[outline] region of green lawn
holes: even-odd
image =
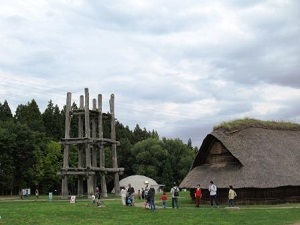
[[[179,201],[180,206],[178,210],[170,208],[164,209],[158,208],[153,212],[142,207],[142,201],[136,201],[139,206],[131,207],[127,207],[121,206],[121,199],[113,197],[105,199],[103,203],[104,207],[100,208],[90,204],[90,201],[86,199],[80,199],[73,205],[69,201],[61,200],[57,197],[51,202],[48,201],[47,196],[42,196],[37,200],[34,196],[27,200],[21,200],[16,197],[12,198],[0,197],[0,215],[1,217],[0,224],[11,225],[33,224],[58,225],[73,225],[86,224],[91,225],[95,224],[108,225],[123,225],[136,224],[151,225],[183,224],[220,225],[224,224],[237,225],[273,225],[294,224],[300,221],[300,204],[271,205],[271,206],[264,205],[256,206],[239,206],[240,210],[230,210],[221,205],[220,208],[212,208],[207,205],[203,205],[199,208],[194,207],[187,196],[181,195]],[[158,199],[155,204],[160,207],[160,202]],[[170,207],[171,203],[169,200],[168,205]]]

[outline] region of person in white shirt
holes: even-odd
[[[217,199],[217,188],[215,184],[214,185],[213,181],[210,181],[210,185],[209,185],[208,189],[210,193],[210,197],[211,207],[213,207],[213,203],[215,202],[216,206],[219,207],[219,205]]]
[[[93,193],[91,196],[91,204],[95,204],[95,195]]]
[[[121,194],[122,205],[126,206],[126,201],[127,189],[126,191],[125,187],[121,187],[120,196]]]
[[[178,208],[178,199],[179,191],[180,191],[176,183],[177,182],[174,182],[174,186],[172,188],[170,192],[172,196],[172,208]]]

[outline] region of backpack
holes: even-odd
[[[174,196],[177,197],[179,196],[179,189],[178,188],[174,188]]]

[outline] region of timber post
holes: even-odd
[[[70,130],[71,118],[70,114],[71,112],[71,99],[72,95],[69,91],[67,94],[66,107],[65,127],[65,139],[71,138],[70,137]],[[63,166],[62,170],[65,171],[67,171],[69,167],[69,145],[65,145],[64,147]],[[62,188],[61,192],[63,196],[68,195],[68,177],[65,175],[63,175],[62,178]]]
[[[110,103],[111,122],[111,138],[114,142],[116,140],[115,122],[114,102],[114,96],[115,95],[111,94]],[[117,145],[114,143],[112,145],[112,158],[113,168],[117,168],[118,167],[117,160]],[[114,180],[115,194],[118,195],[120,194],[119,177],[119,173],[117,172],[115,172],[114,176]]]

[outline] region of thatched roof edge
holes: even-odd
[[[231,184],[239,188],[257,187],[258,188],[271,188],[283,186],[300,186],[300,178],[299,174],[300,168],[300,131],[288,130],[276,130],[250,127],[230,134],[221,130],[215,130],[206,136],[196,156],[190,171],[179,186],[188,188],[193,187],[198,183],[208,184],[210,180],[215,180],[220,187],[227,187]],[[209,166],[204,163],[211,145],[219,140],[233,156],[239,161],[242,166],[240,168],[227,166],[223,168],[215,167],[212,165]]]

